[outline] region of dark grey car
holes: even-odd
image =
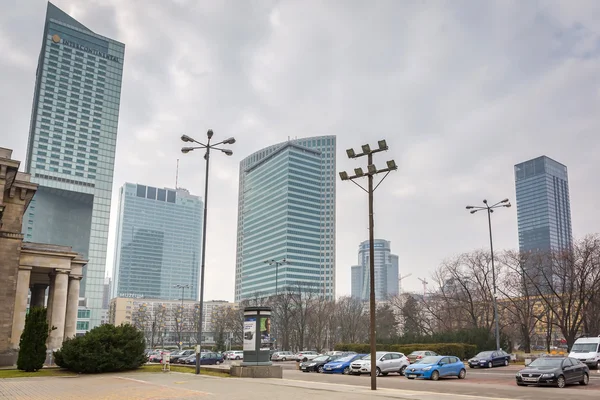
[[[578,383],[586,386],[589,382],[589,367],[578,360],[570,357],[542,357],[535,360],[524,369],[520,370],[516,375],[516,382],[518,386],[535,385],[554,385],[563,388],[568,384],[573,384]]]

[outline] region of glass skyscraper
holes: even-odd
[[[112,288],[112,297],[148,298],[170,300],[182,299],[182,290],[173,286],[188,284],[189,288],[183,290],[184,298],[190,300],[198,300],[198,283],[201,249],[203,203],[200,197],[192,195],[185,189],[163,189],[137,184],[127,183],[120,189]]]
[[[37,69],[26,162],[26,172],[31,174],[33,182],[39,184],[39,188],[24,217],[23,228],[26,241],[66,245],[83,254],[89,261],[84,270],[84,277],[81,287],[81,296],[86,298],[86,306],[91,309],[90,328],[99,325],[101,316],[115,151],[124,56],[124,44],[96,34],[52,4],[48,2],[42,46]]]
[[[245,158],[240,162],[235,302],[257,296],[263,297],[289,290],[299,290],[310,291],[330,299],[335,298],[335,163],[336,139],[334,135],[291,140],[267,147]],[[278,267],[265,263],[266,259],[280,261],[284,259],[288,262]]]
[[[519,243],[520,252],[545,251],[570,249],[572,245],[572,237],[571,216],[567,167],[545,156],[537,158],[517,164],[514,168],[515,174]]]
[[[378,239],[374,239],[374,246],[375,293],[377,301],[386,301],[390,296],[394,296],[399,294],[399,273],[398,256],[391,254],[391,247],[389,241]],[[360,243],[358,257],[359,265],[351,266],[351,296],[364,301],[368,301],[370,294],[370,251],[369,240]]]

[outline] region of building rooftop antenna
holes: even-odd
[[[178,173],[179,163],[179,159],[177,159],[176,168],[176,177],[175,188],[177,191],[178,187]]]

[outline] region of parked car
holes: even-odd
[[[200,358],[200,365],[217,365],[222,364],[224,360],[220,354],[211,352],[207,352],[202,354]],[[186,359],[185,363],[188,364],[195,365],[197,361],[195,354]]]
[[[195,354],[195,351],[193,350],[184,350],[176,353],[172,353],[170,357],[170,362],[173,363],[177,363],[177,361],[181,358],[189,357],[190,355]]]
[[[299,362],[305,362],[313,359],[319,355],[320,354],[315,351],[305,351],[297,353],[294,357],[294,359]]]
[[[468,360],[468,364],[470,368],[480,367],[484,367],[491,368],[495,366],[508,366],[510,361],[510,355],[502,350],[496,351],[484,351],[479,353],[474,357]]]
[[[323,366],[323,373],[333,373],[350,374],[350,366],[353,361],[363,358],[367,354],[349,354],[335,360],[330,361]]]
[[[405,374],[408,379],[422,378],[436,381],[442,377],[456,376],[460,379],[464,379],[466,376],[466,371],[464,363],[457,357],[453,356],[427,356],[414,363],[407,368]]]
[[[194,354],[179,358],[176,362],[176,363],[181,364],[192,364],[189,361],[193,359],[195,364],[195,359],[196,355],[194,352]]]
[[[376,352],[376,376],[384,375],[383,376],[393,372],[403,375],[405,370],[410,364],[409,360],[404,354],[395,352]],[[371,363],[370,354],[351,363],[350,374],[355,374],[357,375],[370,373],[371,369]]]
[[[311,372],[311,371],[315,372],[322,373],[324,369],[324,365],[331,361],[336,360],[342,356],[319,355],[313,359],[300,364],[300,369],[304,372]]]
[[[280,351],[273,353],[270,360],[275,361],[286,361],[294,359],[294,355],[292,352],[288,351]]]
[[[437,356],[438,354],[432,351],[428,351],[427,350],[423,351],[414,351],[407,356],[407,357],[411,363],[413,363],[425,357],[430,356]]]
[[[554,385],[560,388],[564,388],[568,384],[578,383],[586,386],[589,382],[589,367],[577,359],[570,357],[541,357],[533,361],[525,368],[516,373],[516,382],[518,386],[535,385]]]
[[[569,354],[569,357],[575,358],[592,368],[600,370],[600,336],[596,337],[583,337],[576,340]]]
[[[237,351],[231,351],[228,356],[228,359],[231,360],[243,360],[243,351],[239,351],[235,350]]]
[[[162,362],[162,352],[157,352],[159,353],[153,354],[151,355],[148,360],[150,362],[155,362],[157,363]]]

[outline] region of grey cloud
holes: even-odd
[[[463,210],[466,204],[508,197],[514,202],[513,164],[545,153],[569,166],[574,233],[579,236],[598,229],[600,217],[592,212],[599,193],[594,181],[598,169],[599,83],[600,3],[593,1],[506,2],[334,1],[263,1],[259,2],[145,1],[78,2],[65,0],[56,3],[67,11],[73,3],[83,23],[95,31],[127,43],[115,177],[115,188],[127,181],[174,187],[176,158],[180,159],[179,184],[203,196],[204,168],[202,153],[180,154],[182,132],[203,139],[207,128],[215,129],[215,138],[237,137],[233,158],[216,153],[211,161],[207,263],[207,297],[233,299],[238,163],[243,157],[265,146],[291,138],[323,134],[338,135],[338,170],[360,166],[362,160],[347,160],[344,149],[386,138],[391,150],[375,158],[378,165],[393,157],[401,169],[389,176],[376,193],[376,236],[392,241],[392,251],[400,256],[401,274],[415,273],[402,284],[413,290],[422,290],[415,276],[427,276],[444,257],[478,247],[487,248],[486,221]],[[0,98],[2,144],[24,154],[45,3],[41,0],[26,7],[18,1],[0,19],[1,52],[18,56],[0,58],[0,74],[7,77],[12,99]],[[350,266],[356,262],[358,244],[368,237],[366,195],[352,184],[338,182],[337,277],[338,294],[349,293]],[[496,247],[517,247],[516,208],[494,215]]]

